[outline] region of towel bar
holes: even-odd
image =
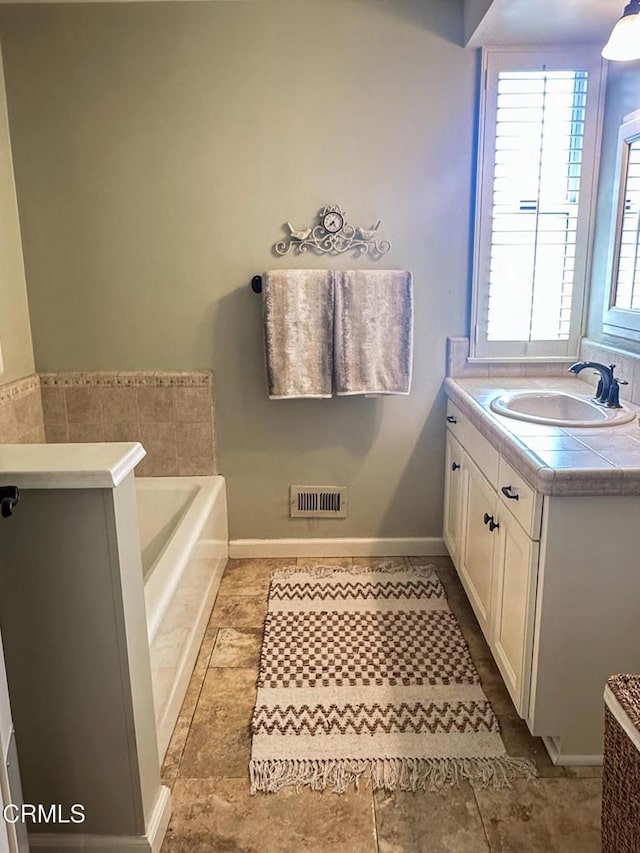
[[[251,288],[253,292],[258,294],[262,292],[262,276],[256,274],[251,280]]]

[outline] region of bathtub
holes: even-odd
[[[159,753],[164,756],[182,704],[228,556],[228,537],[225,480],[219,476],[206,477],[136,478],[139,529],[144,581],[144,591]]]

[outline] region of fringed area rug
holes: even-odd
[[[275,792],[288,786],[343,792],[362,778],[377,789],[432,790],[467,779],[485,785],[506,786],[516,776],[534,777],[536,768],[527,760],[507,756],[493,709],[483,691],[468,648],[433,567],[377,570],[318,567],[308,570],[294,568],[277,571],[272,579],[261,655],[256,707],[252,716],[251,791]]]

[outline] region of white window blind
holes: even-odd
[[[628,155],[624,202],[622,213],[615,307],[640,312],[640,141],[635,141],[628,147]]]
[[[601,64],[576,55],[485,51],[485,87],[482,112],[474,278],[474,356],[479,357],[568,357],[577,354],[587,267],[598,118],[601,83]]]

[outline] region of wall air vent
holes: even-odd
[[[291,485],[290,490],[290,517],[323,518],[345,518],[347,514],[347,486],[319,486]]]

